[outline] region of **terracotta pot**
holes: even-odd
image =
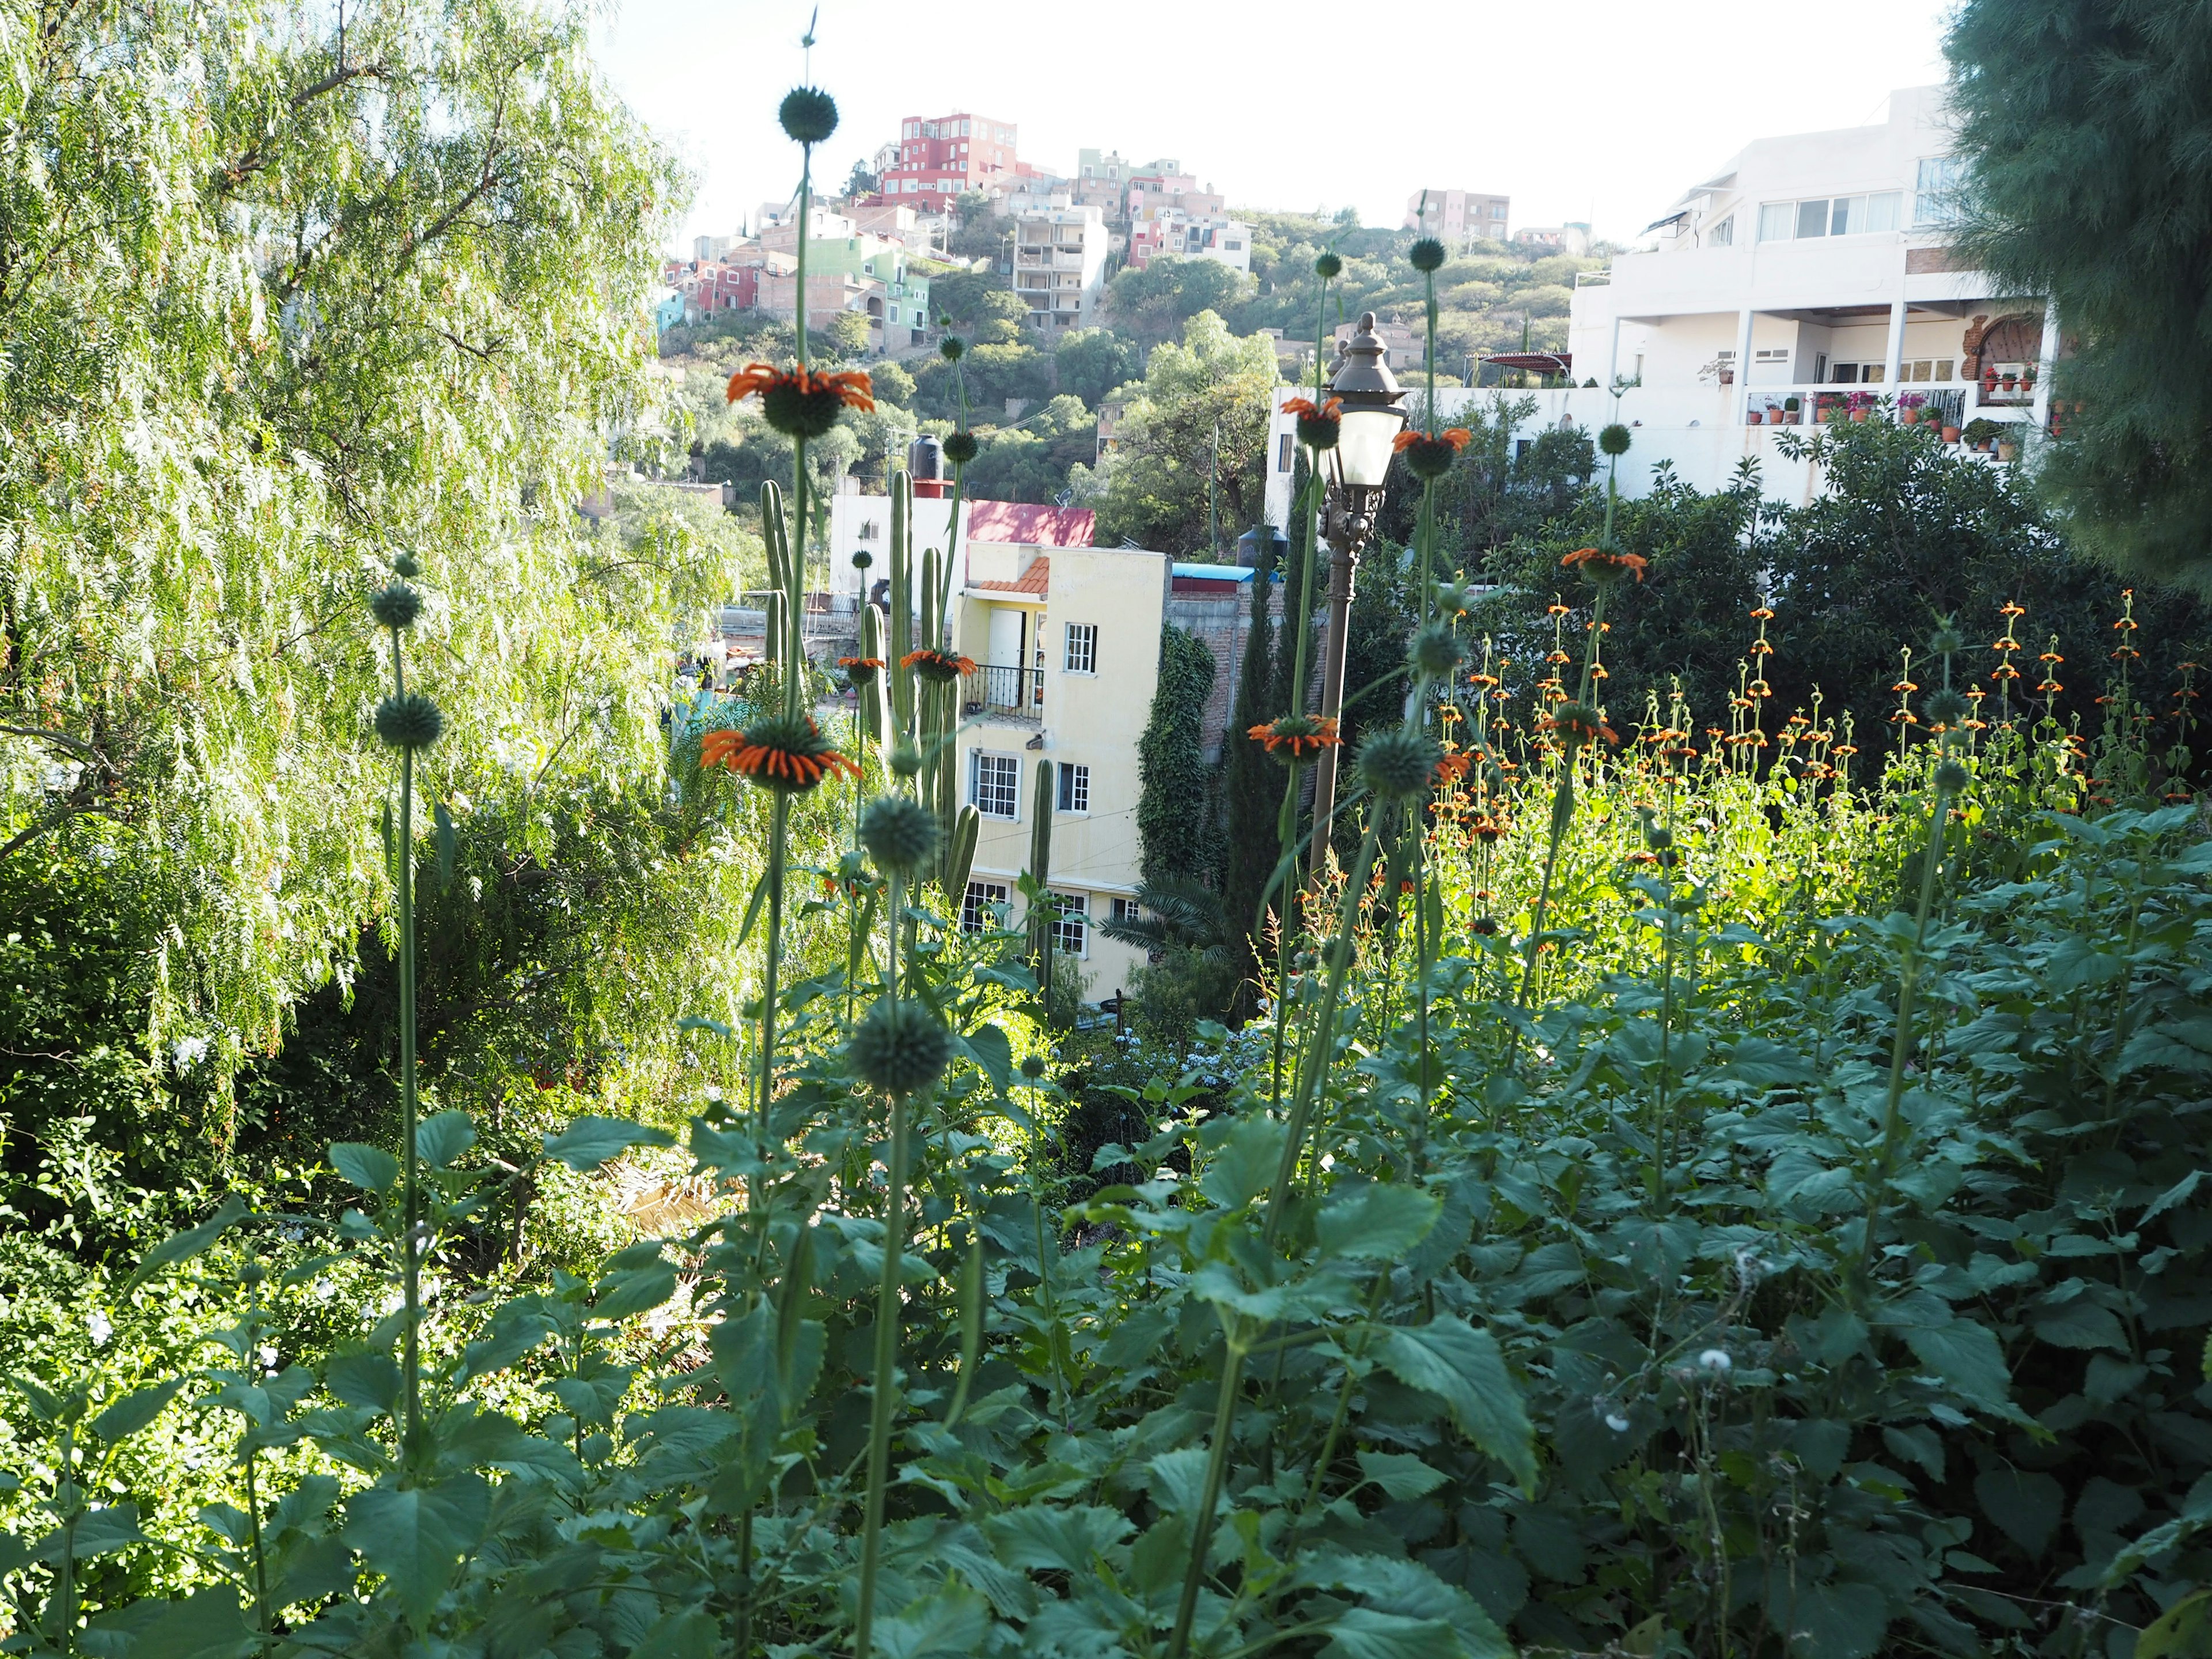
[[[1763,424],[1763,414],[1759,411],[1748,411],[1745,419],[1747,425],[1756,426]]]
[[[1996,456],[2001,462],[2011,462],[2016,459],[2017,452],[2017,443],[2001,441],[1996,446]]]
[[[1960,440],[1960,428],[1955,426],[1947,425],[1941,428],[1941,436],[1943,442],[1948,444],[1955,443]]]
[[[1909,407],[1899,411],[1899,418],[1901,424],[1911,426],[1918,424],[1921,420],[1921,412],[1917,408]]]
[[[1863,408],[1850,410],[1850,419],[1854,422],[1863,422],[1867,418],[1869,411]]]

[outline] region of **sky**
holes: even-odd
[[[1352,204],[1368,225],[1399,224],[1408,197],[1425,188],[1499,191],[1511,196],[1514,227],[1588,221],[1600,237],[1630,240],[1753,137],[1857,125],[1877,118],[1887,92],[1943,78],[1941,42],[1948,6],[1936,0],[1856,0],[1845,13],[1779,0],[1628,0],[1340,8],[1298,0],[1267,6],[1209,0],[1123,0],[1079,9],[821,0],[811,76],[837,99],[842,124],[818,157],[817,178],[834,187],[911,117],[969,111],[1017,125],[1022,159],[1072,173],[1079,147],[1117,149],[1133,162],[1173,157],[1238,207],[1334,212]],[[696,197],[672,246],[687,252],[693,234],[731,233],[796,190],[799,155],[774,120],[781,95],[811,72],[801,48],[815,0],[619,0],[595,31],[594,52],[618,94],[692,169]]]

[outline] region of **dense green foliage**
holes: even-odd
[[[2187,0],[1974,0],[1960,9],[1947,43],[1960,121],[1959,154],[1972,167],[1965,240],[1978,262],[2026,294],[2052,295],[2068,347],[2053,375],[2059,435],[2041,451],[2038,470],[2077,543],[2130,573],[2207,589],[2212,571],[2212,341],[2204,323],[2212,277],[2203,251],[2212,235],[2212,179],[2203,163],[2212,139],[2212,16]]]
[[[1157,684],[1147,721],[1138,744],[1140,794],[1136,815],[1143,876],[1150,883],[1196,878],[1210,871],[1209,770],[1204,760],[1204,715],[1218,669],[1212,651],[1194,635],[1170,623],[1161,629]]]

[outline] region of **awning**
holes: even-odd
[[[1571,374],[1571,353],[1528,352],[1503,354],[1483,357],[1480,361],[1480,367],[1493,367],[1547,374],[1566,376]]]

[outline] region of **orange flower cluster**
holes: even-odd
[[[946,682],[975,673],[977,666],[972,659],[925,647],[908,653],[900,659],[902,666],[912,669],[927,678]]]
[[[1282,412],[1300,419],[1316,416],[1325,421],[1340,418],[1341,399],[1330,398],[1319,407],[1309,398],[1299,398],[1286,401],[1281,407]]]
[[[875,410],[871,378],[865,371],[817,372],[803,368],[780,370],[768,364],[753,362],[732,374],[726,386],[726,401],[733,404],[756,393],[766,400],[771,394],[787,390],[799,397],[808,398],[829,393],[842,405],[872,413]]]
[[[1470,826],[1473,834],[1480,840],[1486,844],[1493,843],[1509,832],[1510,824],[1503,815],[1478,814]]]
[[[812,720],[805,720],[803,733],[780,730],[781,722],[763,723],[750,732],[727,729],[711,732],[702,741],[702,764],[722,766],[751,781],[788,792],[802,793],[817,787],[832,770],[842,770],[857,781],[861,774],[853,762],[826,743]]]
[[[1561,562],[1563,568],[1584,569],[1595,578],[1601,580],[1615,578],[1622,574],[1632,574],[1640,584],[1649,562],[1642,556],[1584,547],[1565,556]]]
[[[1334,718],[1287,715],[1271,722],[1249,726],[1247,738],[1260,744],[1269,755],[1286,754],[1292,762],[1339,744],[1338,722]]]
[[[1618,745],[1620,738],[1613,728],[1577,705],[1567,704],[1540,723],[1543,727],[1575,742],[1587,744],[1601,738],[1609,744]]]
[[[886,667],[884,659],[871,657],[839,657],[836,665],[845,671],[849,679],[857,686],[872,684],[877,674]]]
[[[1443,756],[1432,771],[1431,787],[1439,788],[1458,781],[1465,777],[1470,768],[1470,757],[1462,751]]]
[[[1403,453],[1419,445],[1433,441],[1447,445],[1456,453],[1464,450],[1471,441],[1471,434],[1468,428],[1452,428],[1440,433],[1432,440],[1424,432],[1417,428],[1408,428],[1401,431],[1393,441],[1393,453]]]

